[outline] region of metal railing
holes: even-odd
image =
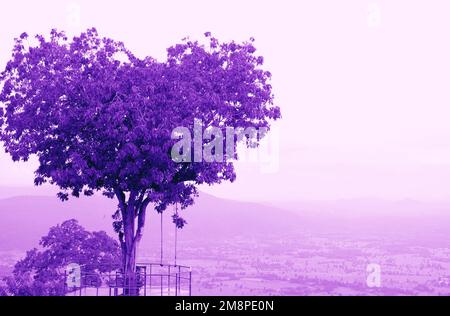
[[[122,271],[117,271],[99,274],[95,273],[84,273],[81,271],[79,287],[73,287],[67,288],[68,295],[81,296],[191,296],[192,292],[192,271],[190,267],[180,265],[176,265],[152,263],[138,263],[136,267],[135,279],[131,283]]]

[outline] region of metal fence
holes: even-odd
[[[129,282],[122,271],[118,271],[100,274],[92,273],[84,273],[81,271],[79,287],[67,287],[66,291],[67,295],[80,296],[191,296],[192,292],[192,271],[190,267],[178,265],[172,265],[152,263],[139,263],[136,267],[135,281]]]

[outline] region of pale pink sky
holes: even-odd
[[[206,30],[223,40],[244,40],[254,35],[259,53],[265,56],[265,67],[273,73],[273,85],[277,103],[281,106],[283,119],[277,124],[280,130],[279,170],[272,173],[261,172],[258,166],[246,163],[238,165],[238,180],[232,185],[225,184],[205,190],[221,196],[243,199],[275,200],[280,199],[328,199],[361,197],[443,199],[450,197],[450,71],[449,19],[450,3],[446,1],[331,1],[122,1],[58,1],[17,1],[0,4],[0,68],[4,67],[10,53],[13,38],[25,30],[29,33],[46,33],[53,27],[68,30],[70,34],[95,25],[100,34],[122,40],[139,56],[150,55],[162,60],[167,47],[185,37],[200,38]],[[32,174],[35,164],[12,164],[8,156],[0,153],[0,186],[32,184]],[[76,11],[81,12],[78,27]]]

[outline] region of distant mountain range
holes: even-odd
[[[99,195],[91,197],[72,198],[67,202],[62,202],[53,195],[45,196],[21,195],[0,199],[0,250],[26,250],[36,246],[41,236],[45,235],[50,227],[72,218],[76,218],[81,224],[89,230],[104,230],[112,236],[116,235],[112,229],[112,215],[117,205],[115,201]],[[191,238],[201,240],[225,239],[231,236],[261,234],[298,229],[301,222],[298,215],[292,212],[278,209],[272,206],[221,199],[201,192],[193,206],[179,212],[188,222],[182,232],[185,240]],[[149,206],[145,234],[149,231],[151,235],[160,230],[160,217]],[[172,231],[171,216],[174,210],[170,208],[164,214],[164,229]],[[0,187],[0,196],[10,194],[12,190],[2,191]],[[25,192],[17,189],[18,193]]]
[[[37,186],[33,187],[33,186],[26,187],[10,186],[12,187],[4,186],[0,186],[0,199],[8,198],[12,197],[21,196],[54,196],[59,191],[55,186],[47,185],[43,185],[41,186]]]
[[[427,241],[447,243],[450,230],[450,203],[426,203],[412,200],[392,201],[369,199],[305,202],[279,202],[275,204],[262,204],[222,199],[201,192],[194,205],[179,213],[189,222],[181,232],[183,240],[195,242],[214,241],[220,242],[236,236],[264,236],[288,234],[307,231],[311,234],[351,234],[355,237],[359,235],[375,234],[379,236],[390,234],[402,234],[408,238],[420,241]],[[111,216],[116,208],[116,202],[100,195],[71,199],[67,202],[62,202],[54,196],[56,191],[52,188],[37,188],[35,192],[30,188],[0,188],[0,250],[17,250],[24,251],[36,246],[41,236],[45,235],[50,227],[74,217],[89,230],[103,230],[114,236]],[[159,240],[160,218],[149,205],[144,240],[153,242]],[[175,232],[170,216],[174,213],[172,208],[163,214],[163,229],[167,235]]]

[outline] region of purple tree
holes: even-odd
[[[152,203],[156,211],[163,212],[169,205],[178,203],[183,209],[192,204],[199,184],[213,184],[235,179],[233,164],[230,160],[207,162],[177,162],[171,158],[171,149],[178,139],[171,134],[175,127],[182,126],[192,130],[195,119],[201,120],[205,126],[269,128],[270,120],[280,118],[280,110],[273,103],[270,81],[271,74],[261,69],[263,58],[255,55],[253,40],[240,44],[234,42],[222,43],[206,32],[206,44],[187,40],[169,48],[166,62],[159,62],[150,57],[138,58],[125,48],[124,44],[107,38],[100,38],[95,29],[90,29],[69,41],[64,33],[52,30],[49,40],[39,35],[31,40],[25,32],[16,40],[11,59],[0,76],[3,127],[0,135],[6,150],[14,161],[27,161],[31,155],[37,156],[40,165],[35,172],[35,184],[51,183],[60,187],[59,198],[64,201],[71,195],[77,197],[101,192],[109,198],[116,198],[118,202],[114,225],[120,240],[124,269],[132,282],[135,268],[136,250],[142,237],[147,207]],[[174,223],[181,228],[185,220],[176,216]],[[243,138],[235,137],[232,142],[236,143]]]
[[[86,231],[76,220],[72,219],[51,227],[47,235],[42,237],[39,243],[39,249],[35,248],[27,251],[26,257],[15,264],[12,276],[5,279],[7,285],[4,291],[4,295],[29,296],[65,295],[68,289],[65,284],[66,278],[65,272],[68,264],[75,263],[80,265],[85,276],[84,283],[87,275],[89,282],[101,283],[101,273],[113,271],[120,266],[120,248],[117,241],[107,235],[104,231],[94,232]]]

